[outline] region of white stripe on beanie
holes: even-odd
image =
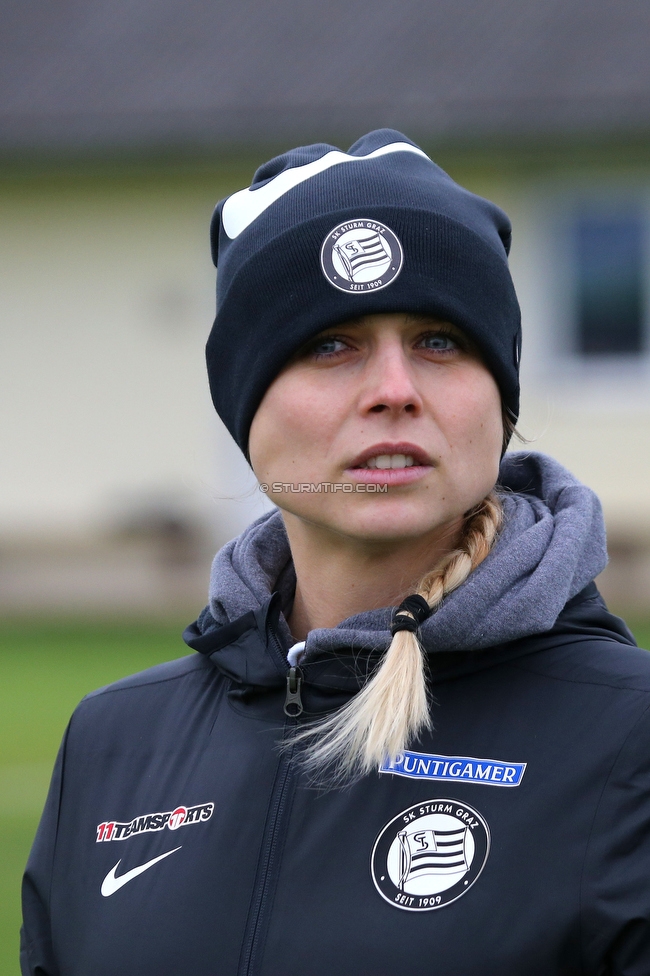
[[[224,230],[230,239],[234,239],[269,207],[289,191],[301,183],[336,165],[369,160],[391,153],[404,151],[417,154],[429,160],[428,156],[419,148],[408,143],[398,142],[383,146],[364,156],[351,155],[338,150],[333,150],[319,158],[303,165],[283,170],[275,177],[258,188],[245,188],[231,195],[223,205],[221,217]]]

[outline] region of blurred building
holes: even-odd
[[[248,183],[258,162],[299,142],[330,141],[344,148],[374,126],[394,126],[420,142],[456,180],[502,204],[514,222],[512,267],[524,314],[522,433],[538,448],[556,456],[599,492],[607,516],[613,562],[602,583],[613,602],[643,614],[650,600],[650,113],[650,6],[640,0],[402,0],[331,0],[326,4],[185,1],[113,0],[101,5],[8,1],[0,43],[0,241],[2,253],[0,488],[0,612],[74,610],[179,612],[200,606],[205,596],[210,555],[268,504],[209,405],[202,349],[213,317],[214,285],[206,238],[212,207],[219,198]]]

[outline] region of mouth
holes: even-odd
[[[396,443],[385,442],[370,447],[357,456],[346,468],[346,473],[352,480],[373,483],[385,483],[396,486],[409,484],[419,480],[427,475],[435,465],[433,459],[417,445],[402,442]]]
[[[364,467],[368,469],[395,469],[413,466],[414,460],[413,455],[395,454],[383,454],[369,459],[365,465],[361,465],[358,467]]]
[[[423,450],[416,445],[409,443],[381,443],[367,449],[359,455],[348,465],[348,469],[360,469],[381,470],[400,469],[425,466],[429,467],[433,466],[433,461]]]

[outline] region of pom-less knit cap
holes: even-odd
[[[211,393],[216,410],[245,454],[252,419],[268,387],[295,351],[325,328],[367,314],[400,312],[432,315],[456,324],[477,344],[501,391],[502,399],[514,419],[519,411],[520,313],[507,261],[511,237],[510,221],[500,208],[460,187],[414,143],[395,130],[381,129],[360,138],[346,154],[326,143],[293,149],[258,168],[251,185],[217,204],[211,227],[212,255],[217,268],[217,314],[206,348]]]

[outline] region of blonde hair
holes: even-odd
[[[331,781],[343,781],[372,772],[386,759],[393,760],[423,731],[432,727],[428,696],[425,654],[416,634],[402,629],[396,632],[380,664],[360,692],[334,714],[299,731],[292,740],[303,744],[302,761],[308,772],[320,779],[324,776]],[[439,565],[423,577],[416,589],[434,611],[447,594],[459,587],[490,552],[502,523],[502,505],[494,489],[481,503],[467,513],[459,546],[447,554]]]

